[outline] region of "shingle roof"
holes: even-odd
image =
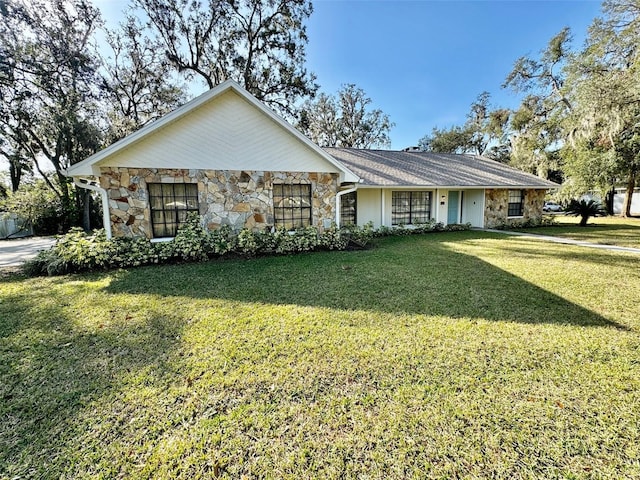
[[[441,187],[512,187],[545,189],[559,187],[554,183],[540,178],[490,159],[472,155],[440,154],[428,152],[375,150],[365,150],[345,148],[324,148],[327,152],[361,178],[363,186],[418,186]]]

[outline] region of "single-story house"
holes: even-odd
[[[445,223],[469,223],[477,227],[490,227],[515,219],[541,217],[545,192],[556,184],[485,158],[466,155],[444,155],[422,152],[320,148],[236,83],[226,81],[165,116],[67,169],[77,186],[100,192],[107,236],[142,236],[152,239],[172,237],[189,212],[198,212],[209,229],[227,225],[235,229],[294,228],[311,225],[322,229],[350,223],[393,226],[424,223],[432,219]]]

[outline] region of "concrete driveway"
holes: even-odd
[[[0,268],[20,266],[23,262],[36,256],[39,251],[46,249],[55,244],[56,239],[52,237],[32,237],[6,240],[0,240]]]

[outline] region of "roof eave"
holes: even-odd
[[[423,184],[396,184],[388,185],[361,183],[358,188],[419,188],[442,189],[460,189],[458,190],[471,189],[537,189],[544,190],[560,188],[560,185],[556,184],[548,186],[538,185],[517,184],[511,185],[445,185]]]

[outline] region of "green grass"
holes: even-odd
[[[640,218],[624,218],[615,216],[590,218],[588,223],[584,228],[578,225],[580,218],[571,216],[560,215],[556,215],[557,225],[546,227],[540,227],[521,230],[529,233],[558,236],[593,243],[626,247],[640,248]]]
[[[0,478],[368,478],[373,479],[444,478],[640,478],[640,256],[559,245],[480,231],[384,239],[375,249],[136,269],[108,273],[37,279],[5,278],[0,285]]]

